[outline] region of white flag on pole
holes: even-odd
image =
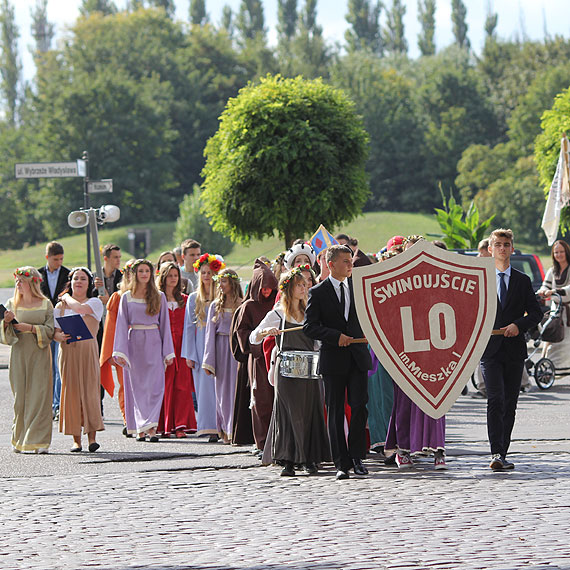
[[[565,134],[561,141],[561,147],[555,175],[552,181],[545,209],[541,226],[545,233],[548,241],[550,247],[556,239],[558,232],[561,211],[570,201],[570,177],[569,164],[570,166],[568,140]]]

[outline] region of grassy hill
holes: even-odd
[[[359,239],[359,248],[367,252],[376,252],[383,247],[392,235],[401,235],[439,233],[439,227],[434,216],[425,214],[386,212],[373,212],[364,214],[351,223],[339,228],[328,228],[333,234],[342,231]],[[174,246],[172,239],[175,222],[164,222],[120,227],[106,226],[98,232],[100,244],[117,243],[123,250],[123,262],[129,258],[128,249],[129,243],[127,235],[128,228],[149,228],[151,232],[151,252],[148,257],[154,263],[161,252]],[[249,246],[236,245],[231,253],[226,258],[228,265],[236,269],[242,277],[249,279],[251,275],[251,267],[256,257],[264,255],[273,260],[284,247],[284,243],[276,237],[263,240],[252,240]],[[0,287],[11,287],[13,283],[12,273],[16,267],[26,265],[39,267],[45,263],[44,243],[19,250],[0,250]],[[65,265],[69,267],[86,264],[86,244],[85,233],[78,230],[75,234],[55,240],[63,244],[65,251]],[[550,266],[549,255],[541,257],[546,268]],[[533,251],[533,249],[517,243],[523,251]]]

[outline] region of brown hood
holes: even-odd
[[[253,274],[248,291],[250,299],[262,303],[269,303],[274,304],[278,286],[277,279],[271,270],[264,262],[259,259],[255,259]],[[272,293],[268,299],[262,297],[261,292],[261,288],[268,288],[272,289]]]

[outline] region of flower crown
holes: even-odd
[[[133,272],[136,272],[136,270],[140,265],[145,264],[151,266],[149,267],[153,267],[153,265],[150,261],[145,259],[140,258],[133,261],[129,269]]]
[[[302,270],[300,271],[309,271],[314,281],[316,281],[316,275],[310,264],[303,264],[298,266],[298,268]]]
[[[230,278],[238,281],[239,283],[242,279],[237,275],[228,271],[227,271],[220,274],[218,274],[213,277],[214,281],[218,281],[222,279],[223,278]]]
[[[296,267],[289,271],[287,275],[283,279],[279,285],[279,290],[283,291],[287,288],[292,280],[296,276],[301,276],[302,278],[302,273],[305,267],[309,267],[308,266],[300,266]]]
[[[226,265],[221,255],[213,255],[208,253],[203,253],[194,263],[193,265],[195,273],[199,272],[202,266],[207,263],[209,264],[211,270],[215,273],[217,273],[221,270],[225,269]]]
[[[125,264],[122,271],[124,273],[131,271],[134,264],[136,260],[134,259],[129,259]]]
[[[15,279],[18,275],[20,277],[31,278],[31,279],[34,283],[39,282],[41,283],[43,280],[41,276],[37,275],[33,275],[29,270],[25,270],[20,268],[17,268],[13,275]]]
[[[419,241],[425,240],[425,238],[421,235],[411,235],[404,238],[402,245],[406,247],[408,243],[410,243],[414,244]]]

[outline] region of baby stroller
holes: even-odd
[[[545,313],[542,322],[536,327],[526,332],[529,336],[528,340],[533,340],[533,349],[526,359],[525,364],[529,376],[534,377],[535,382],[539,389],[544,390],[548,389],[553,385],[556,374],[556,369],[554,364],[549,358],[541,357],[536,363],[532,361],[532,357],[541,349],[541,344],[543,341],[552,343],[559,342],[564,338],[564,326],[561,320],[561,315],[563,308],[561,296],[555,293],[551,296],[557,298],[557,302],[552,304],[553,307]]]

